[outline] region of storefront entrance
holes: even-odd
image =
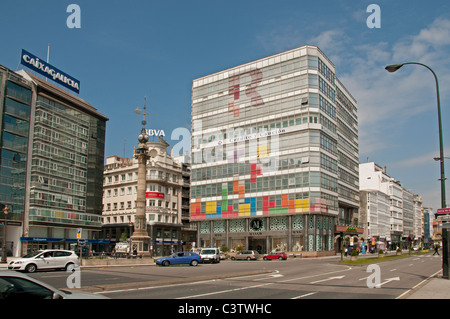
[[[265,254],[267,251],[267,242],[266,238],[257,238],[249,237],[248,240],[248,249],[251,250],[255,250],[259,252],[261,254]]]

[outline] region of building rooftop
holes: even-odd
[[[67,104],[75,108],[91,114],[103,120],[108,121],[109,119],[104,115],[98,112],[97,109],[87,102],[80,98],[66,91],[51,83],[46,81],[35,75],[25,70],[21,70],[16,72],[16,73],[25,77],[34,82],[38,88],[38,91],[42,91],[47,94],[51,96],[58,97],[59,99],[63,98]]]

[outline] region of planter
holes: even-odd
[[[378,258],[383,258],[384,256],[384,254],[378,254]]]
[[[351,261],[357,261],[358,259],[358,257],[356,256],[351,256]]]

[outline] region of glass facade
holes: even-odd
[[[322,251],[333,249],[333,226],[339,213],[340,198],[339,171],[340,115],[336,101],[339,89],[333,65],[318,48],[306,46],[194,80],[192,92],[192,138],[191,221],[200,221],[200,242],[212,244],[219,236],[209,230],[208,221],[228,220],[228,235],[233,233],[235,219],[242,219],[240,235],[234,242],[244,243],[246,249],[259,248],[268,251],[274,249],[293,250],[301,246],[303,250]],[[293,217],[302,217],[312,215],[312,221],[318,225],[311,234],[299,229],[293,232],[293,225],[300,224]],[[356,151],[356,164],[358,146],[344,138],[345,142]],[[274,231],[284,231],[284,236],[274,237]],[[232,238],[224,241],[233,249]],[[310,220],[301,220],[302,225],[306,225]],[[356,165],[356,181],[358,178],[358,165]],[[358,121],[351,115],[349,120]],[[353,182],[353,173],[348,179]],[[355,132],[351,128],[349,134]],[[259,228],[251,227],[258,224]]]
[[[20,78],[9,72],[0,72],[0,88],[2,88],[0,105],[2,106],[1,139],[0,160],[0,210],[7,204],[10,210],[8,216],[9,220],[23,221],[24,212],[26,181],[26,165],[27,161],[32,92],[31,88],[21,81]]]
[[[33,151],[31,174],[30,211],[29,217],[30,221],[65,223],[83,226],[93,225],[100,226],[101,222],[101,204],[96,207],[87,207],[89,181],[88,174],[88,163],[91,126],[91,117],[87,114],[57,102],[44,96],[38,95],[35,112]],[[95,157],[97,151],[102,156],[104,148],[99,151],[95,144],[91,150]],[[94,181],[97,174],[93,173],[90,178]],[[97,134],[97,128],[94,121],[95,134]],[[95,196],[95,192],[91,192],[90,196]],[[101,203],[101,191],[98,197]],[[100,176],[100,184],[103,178]],[[96,159],[92,162],[97,163]]]

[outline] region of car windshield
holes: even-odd
[[[205,254],[214,254],[215,252],[215,250],[202,250],[202,252],[200,253]]]
[[[36,256],[41,253],[42,253],[42,249],[41,251],[34,251],[29,253],[22,257],[23,258],[31,258]]]

